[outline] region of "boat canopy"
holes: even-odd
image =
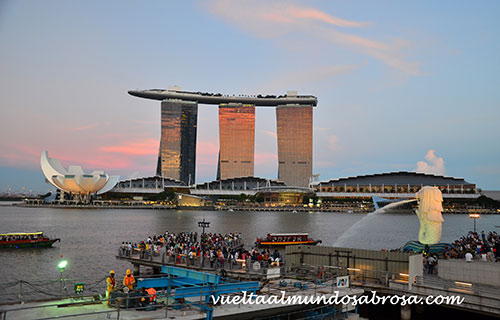
[[[37,235],[41,235],[44,233],[42,232],[35,232],[29,233],[25,232],[22,232],[18,233],[12,233],[0,234],[0,236],[22,236]]]
[[[296,236],[308,236],[308,233],[271,233],[273,234],[269,234],[269,236],[274,237],[279,237]]]

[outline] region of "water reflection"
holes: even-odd
[[[54,235],[61,238],[61,242],[56,244],[56,248],[39,250],[0,250],[0,258],[3,264],[0,282],[6,282],[15,279],[55,279],[59,277],[57,266],[58,261],[63,258],[69,260],[69,265],[65,272],[66,276],[72,278],[93,278],[104,277],[110,269],[116,269],[118,279],[130,265],[116,260],[115,255],[120,244],[125,241],[140,241],[151,235],[163,233],[167,230],[175,233],[193,231],[202,232],[197,223],[204,218],[211,223],[207,232],[227,233],[232,232],[241,232],[247,248],[254,244],[255,239],[268,233],[283,232],[308,232],[312,238],[323,240],[323,245],[330,246],[349,228],[366,215],[360,214],[318,213],[186,211],[123,209],[67,209],[0,207],[0,215],[1,219],[0,232],[36,231],[41,230],[50,235]],[[371,249],[394,248],[402,246],[406,241],[416,239],[419,225],[417,217],[412,215],[381,214],[366,226],[355,231],[345,244],[346,246]],[[472,223],[467,215],[444,215],[443,242],[449,242],[465,234],[472,229]],[[479,230],[492,230],[493,226],[500,225],[500,215],[483,216],[477,221]]]

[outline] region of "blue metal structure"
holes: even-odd
[[[229,282],[223,281],[219,275],[182,268],[170,266],[163,266],[160,272],[166,274],[166,277],[138,279],[137,286],[138,289],[145,288],[166,289],[168,299],[177,299],[195,297],[200,297],[200,303],[191,302],[192,305],[201,307],[202,311],[207,312],[207,320],[213,319],[213,308],[208,306],[212,296],[216,299],[221,294],[226,294],[239,293],[244,291],[256,293],[260,285],[258,281],[242,282]],[[203,299],[204,304],[200,304]]]
[[[389,203],[398,202],[404,200],[405,200],[405,198],[401,199],[388,199],[380,197],[374,196],[372,196],[372,200],[374,204],[375,209],[377,210],[381,207],[379,203]]]

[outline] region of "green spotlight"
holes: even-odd
[[[58,267],[60,270],[64,270],[68,263],[67,260],[61,260],[63,261],[59,262]]]

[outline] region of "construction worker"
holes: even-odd
[[[106,280],[107,284],[106,297],[108,307],[110,304],[110,296],[111,292],[115,290],[116,281],[115,278],[115,271],[111,269],[109,275]]]
[[[138,299],[139,306],[143,308],[147,306],[149,304],[149,300],[150,300],[148,297],[149,295],[144,287],[142,287],[138,295],[139,298]]]
[[[145,290],[148,294],[149,295],[149,299],[150,303],[151,303],[155,302],[156,296],[156,291],[155,289],[151,287],[151,288]]]
[[[127,269],[126,271],[126,275],[123,280],[123,285],[129,289],[129,290],[133,290],[134,289],[133,286],[134,286],[136,282],[134,277],[131,273],[130,269]]]

